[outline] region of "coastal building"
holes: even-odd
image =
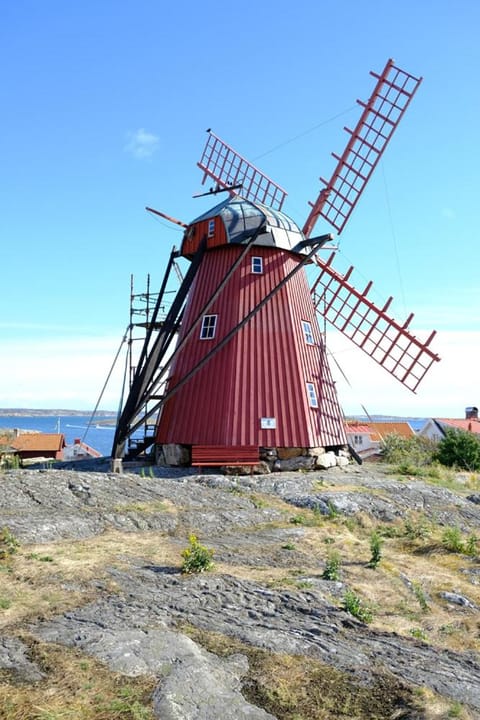
[[[375,422],[361,423],[354,420],[348,420],[345,424],[346,433],[349,445],[361,459],[365,459],[379,453],[383,441],[387,436],[393,434],[405,438],[410,438],[415,436],[415,432],[408,422],[404,421],[392,422]]]
[[[61,433],[51,433],[21,432],[13,429],[12,433],[0,437],[0,455],[5,454],[13,455],[17,457],[21,460],[63,460],[63,451],[66,446],[65,436]]]
[[[472,433],[480,437],[480,422],[478,414],[478,408],[474,406],[470,406],[465,409],[465,414],[463,418],[429,418],[418,434],[435,442],[438,442],[444,438],[448,429],[454,429]]]
[[[98,458],[102,456],[100,452],[85,443],[80,438],[75,438],[73,445],[68,445],[64,448],[63,457],[64,461],[71,461]]]

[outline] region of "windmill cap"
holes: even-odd
[[[293,251],[304,239],[303,233],[294,221],[284,213],[259,203],[248,200],[239,196],[230,198],[210,209],[190,223],[185,233],[181,253],[188,257],[192,256],[205,236],[207,237],[207,249],[230,244],[241,244],[247,242],[258,232],[254,244],[260,246],[268,246]]]

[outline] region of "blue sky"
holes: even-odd
[[[201,187],[201,173],[197,168],[208,126],[290,192],[283,209],[302,225],[320,188],[318,176],[329,177],[334,165],[331,152],[341,153],[348,137],[342,127],[353,127],[360,114],[355,99],[367,100],[374,86],[369,70],[380,72],[390,56],[402,68],[425,79],[340,239],[336,267],[356,266],[358,285],[374,280],[372,298],[380,303],[394,295],[393,315],[401,321],[414,310],[413,331],[424,339],[433,328],[439,332],[433,347],[442,357],[413,396],[332,331],[327,343],[350,383],[336,372],[341,403],[346,413],[368,412],[462,417],[465,405],[480,404],[477,362],[480,338],[477,224],[480,108],[478,85],[480,6],[475,0],[367,1],[271,3],[246,1],[239,5],[207,0],[201,3],[112,0],[59,1],[19,0],[3,4],[0,20],[2,111],[0,115],[0,233],[2,252],[0,406],[91,408],[95,406],[128,321],[131,273],[139,290],[150,272],[153,286],[160,284],[171,247],[181,241],[179,229],[144,212],[148,205],[187,222],[207,209],[209,200],[191,198]],[[119,379],[114,375],[100,406],[115,409],[119,398]],[[319,222],[315,231],[328,232]]]

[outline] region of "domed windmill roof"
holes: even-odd
[[[262,230],[255,241],[255,245],[272,246],[288,250],[295,251],[296,246],[305,239],[303,233],[293,220],[284,213],[257,202],[253,202],[237,195],[225,200],[192,221],[190,227],[204,221],[219,217],[224,225],[227,243],[237,244],[246,243],[261,227]]]

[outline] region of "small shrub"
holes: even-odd
[[[434,456],[435,446],[430,440],[417,436],[406,438],[395,433],[392,433],[385,436],[383,440],[380,452],[382,459],[389,464],[400,466],[396,469],[403,475],[417,475],[422,474],[421,469],[432,464]]]
[[[364,604],[361,598],[355,593],[349,590],[344,594],[344,609],[362,622],[369,623],[373,620],[373,611],[369,606]]]
[[[12,555],[16,553],[20,545],[18,541],[8,528],[4,527],[0,533],[0,561],[8,558]]]
[[[456,527],[447,527],[444,532],[442,536],[442,544],[448,551],[458,553],[463,553],[465,550],[465,546],[459,528],[455,526]]]
[[[332,549],[328,554],[324,570],[322,574],[322,578],[327,580],[336,581],[340,580],[340,569],[341,563],[340,556],[338,552]]]
[[[306,522],[306,517],[302,515],[298,514],[296,515],[291,517],[289,521],[292,524],[300,525],[304,525]]]
[[[286,543],[287,544],[282,545],[282,549],[291,551],[295,550],[295,544],[290,542]]]
[[[430,531],[427,523],[424,518],[418,520],[414,520],[408,517],[404,522],[404,534],[409,540],[424,539],[430,534]]]
[[[370,537],[370,543],[371,557],[368,566],[374,569],[378,566],[381,560],[382,556],[382,551],[383,541],[381,537],[377,531],[374,531]]]
[[[183,564],[181,569],[183,573],[199,573],[209,570],[213,567],[213,563],[212,559],[213,555],[213,551],[200,544],[197,538],[193,533],[189,537],[189,546],[182,551]]]
[[[448,467],[454,467],[471,471],[476,471],[480,470],[480,439],[473,433],[452,428],[446,430],[445,436],[438,444],[435,455],[435,459],[442,464]]]

